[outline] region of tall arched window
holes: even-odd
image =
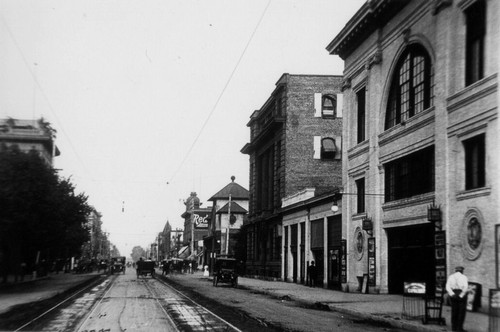
[[[433,70],[430,58],[425,49],[419,45],[412,45],[405,50],[398,62],[393,75],[391,85],[387,107],[385,126],[386,130],[404,121],[418,113],[432,106],[433,98]]]

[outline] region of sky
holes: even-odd
[[[231,181],[231,176],[245,188],[249,189],[249,157],[239,152],[250,139],[250,131],[247,125],[251,114],[265,103],[283,73],[302,74],[341,75],[344,67],[340,57],[328,54],[326,47],[362,5],[364,0],[104,0],[0,0],[0,118],[37,119],[44,117],[57,131],[56,144],[61,152],[53,164],[61,176],[71,180],[77,192],[87,194],[89,203],[102,214],[103,228],[123,255],[129,256],[134,246],[149,246],[168,221],[173,228],[183,228],[184,200],[195,191],[205,208],[212,204],[207,200]]]

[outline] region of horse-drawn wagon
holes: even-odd
[[[155,262],[151,260],[140,260],[135,264],[137,265],[136,269],[137,277],[138,278],[141,276],[146,276],[150,275],[153,279],[155,276]]]

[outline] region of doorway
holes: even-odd
[[[402,294],[404,289],[404,282],[425,282],[427,291],[435,289],[435,274],[434,245],[433,241],[434,230],[432,224],[423,224],[421,225],[399,227],[386,229],[388,238],[388,287],[389,293],[396,294]]]
[[[323,248],[317,248],[319,249],[314,249],[312,250],[317,273],[316,285],[317,287],[321,287],[323,286],[324,274],[324,259]]]

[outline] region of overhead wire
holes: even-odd
[[[170,179],[170,184],[174,180],[180,170],[183,166],[199,139],[204,130],[216,109],[225,92],[238,68],[249,46],[255,35],[257,30],[261,23],[270,5],[272,0],[268,0],[268,2],[251,34],[249,39],[246,44],[238,60],[228,78],[214,105],[196,136],[191,145],[187,151],[178,167]]]
[[[81,165],[87,174],[90,174],[82,159],[76,150],[69,136],[65,130],[50,100],[45,92],[28,62],[24,53],[16,39],[12,31],[6,21],[3,15],[0,14],[0,18],[7,31],[15,46],[20,54],[21,58],[24,63],[36,86],[40,91],[57,123],[58,127],[62,132],[66,139],[71,149],[77,158],[78,161]]]

